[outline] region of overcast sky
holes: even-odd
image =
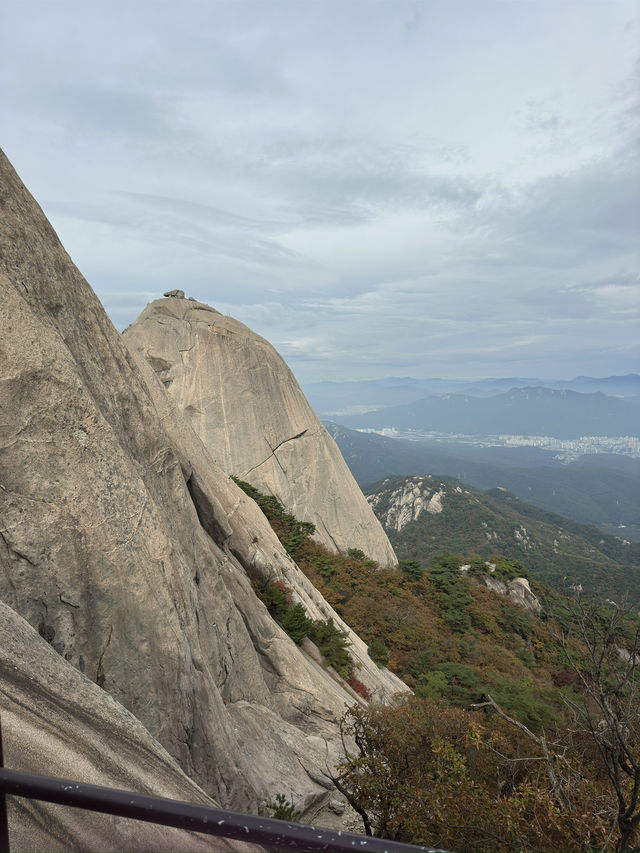
[[[640,3],[635,0],[385,0],[292,0],[285,2],[122,0],[3,0],[0,42],[0,143],[120,330],[133,321],[148,301],[175,287],[235,317],[272,341],[302,381],[400,376],[433,377],[535,376],[557,378],[638,371],[640,188]]]

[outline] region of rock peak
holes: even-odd
[[[123,336],[130,350],[143,354],[221,469],[267,493],[275,495],[292,515],[316,525],[316,538],[333,552],[356,547],[385,567],[396,563],[394,552],[381,526],[353,478],[336,445],[307,402],[291,370],[270,343],[242,323],[202,303],[177,296],[151,302]]]

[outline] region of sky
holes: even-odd
[[[179,3],[160,0],[3,0],[0,39],[0,144],[120,330],[132,322],[148,302],[175,288],[240,320],[271,341],[302,381],[373,379],[391,376],[480,378],[490,376],[567,378],[640,372],[640,0],[262,0],[183,0]]]

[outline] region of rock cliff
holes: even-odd
[[[294,644],[270,617],[251,585],[283,577],[314,618],[336,615],[287,556],[259,509],[215,464],[143,358],[136,363],[85,280],[72,263],[44,215],[0,151],[0,599],[32,626],[57,654],[42,657],[43,676],[50,682],[75,669],[99,687],[108,706],[114,700],[131,713],[187,776],[224,807],[257,812],[278,792],[293,793],[298,807],[310,813],[327,799],[328,784],[322,773],[340,752],[338,721],[346,705],[356,699],[346,686]],[[381,700],[405,685],[369,660],[363,643],[351,633],[354,655],[362,665],[359,676]],[[27,725],[27,712],[10,705],[6,670],[0,670],[2,712],[14,712]],[[73,694],[60,705],[74,720]],[[83,740],[72,721],[67,738]],[[176,769],[175,790],[187,784]],[[142,755],[139,768],[143,777],[148,768]],[[68,776],[78,775],[70,759]]]
[[[4,760],[7,767],[24,771],[213,806],[218,805],[183,773],[177,764],[141,724],[138,720],[88,678],[71,666],[24,620],[0,601],[0,705],[2,712]],[[8,797],[8,805],[11,849],[58,851],[104,849],[127,851],[154,850],[214,851],[255,849],[240,843],[135,821],[42,803],[37,805],[26,799]]]
[[[358,548],[385,567],[396,564],[394,552],[381,526],[358,487],[336,445],[307,402],[291,371],[271,345],[244,325],[202,303],[183,298],[182,291],[173,291],[170,297],[152,302],[123,336],[131,351],[143,353],[170,395],[220,467],[269,494],[275,495],[294,516],[315,525],[318,540],[332,551],[346,551],[348,547]]]

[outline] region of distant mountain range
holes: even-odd
[[[387,478],[368,492],[367,498],[384,527],[400,559],[414,559],[426,564],[435,554],[447,551],[464,555],[475,554],[486,559],[497,553],[517,560],[529,568],[538,580],[560,588],[564,585],[581,584],[588,593],[620,596],[627,592],[636,597],[640,580],[640,544],[623,543],[620,539],[602,533],[594,527],[582,525],[519,500],[513,494],[497,489],[488,493],[478,491],[452,478],[414,477]]]
[[[426,397],[412,403],[389,407],[366,413],[337,418],[339,422],[351,428],[411,430],[482,436],[497,435],[549,436],[561,439],[576,439],[582,436],[640,436],[640,408],[627,400],[605,395],[601,392],[585,393],[534,386],[514,389],[495,396],[482,398],[459,394]]]
[[[309,383],[302,388],[315,411],[322,417],[335,420],[337,416],[356,414],[392,406],[408,404],[430,395],[463,394],[475,397],[486,397],[504,393],[514,388],[543,387],[558,390],[571,390],[583,393],[601,392],[610,396],[640,399],[640,375],[632,373],[628,375],[599,378],[580,376],[570,380],[554,380],[535,378],[511,377],[476,380],[454,379],[420,379],[391,377],[377,380]]]
[[[358,484],[366,491],[369,485],[386,477],[397,475],[446,475],[455,477],[479,489],[506,488],[523,500],[583,523],[596,525],[603,531],[631,540],[640,540],[640,460],[622,456],[604,455],[583,456],[571,465],[561,465],[551,452],[534,448],[475,447],[459,444],[436,445],[390,438],[373,433],[361,433],[333,423],[327,423],[327,428],[337,443]]]

